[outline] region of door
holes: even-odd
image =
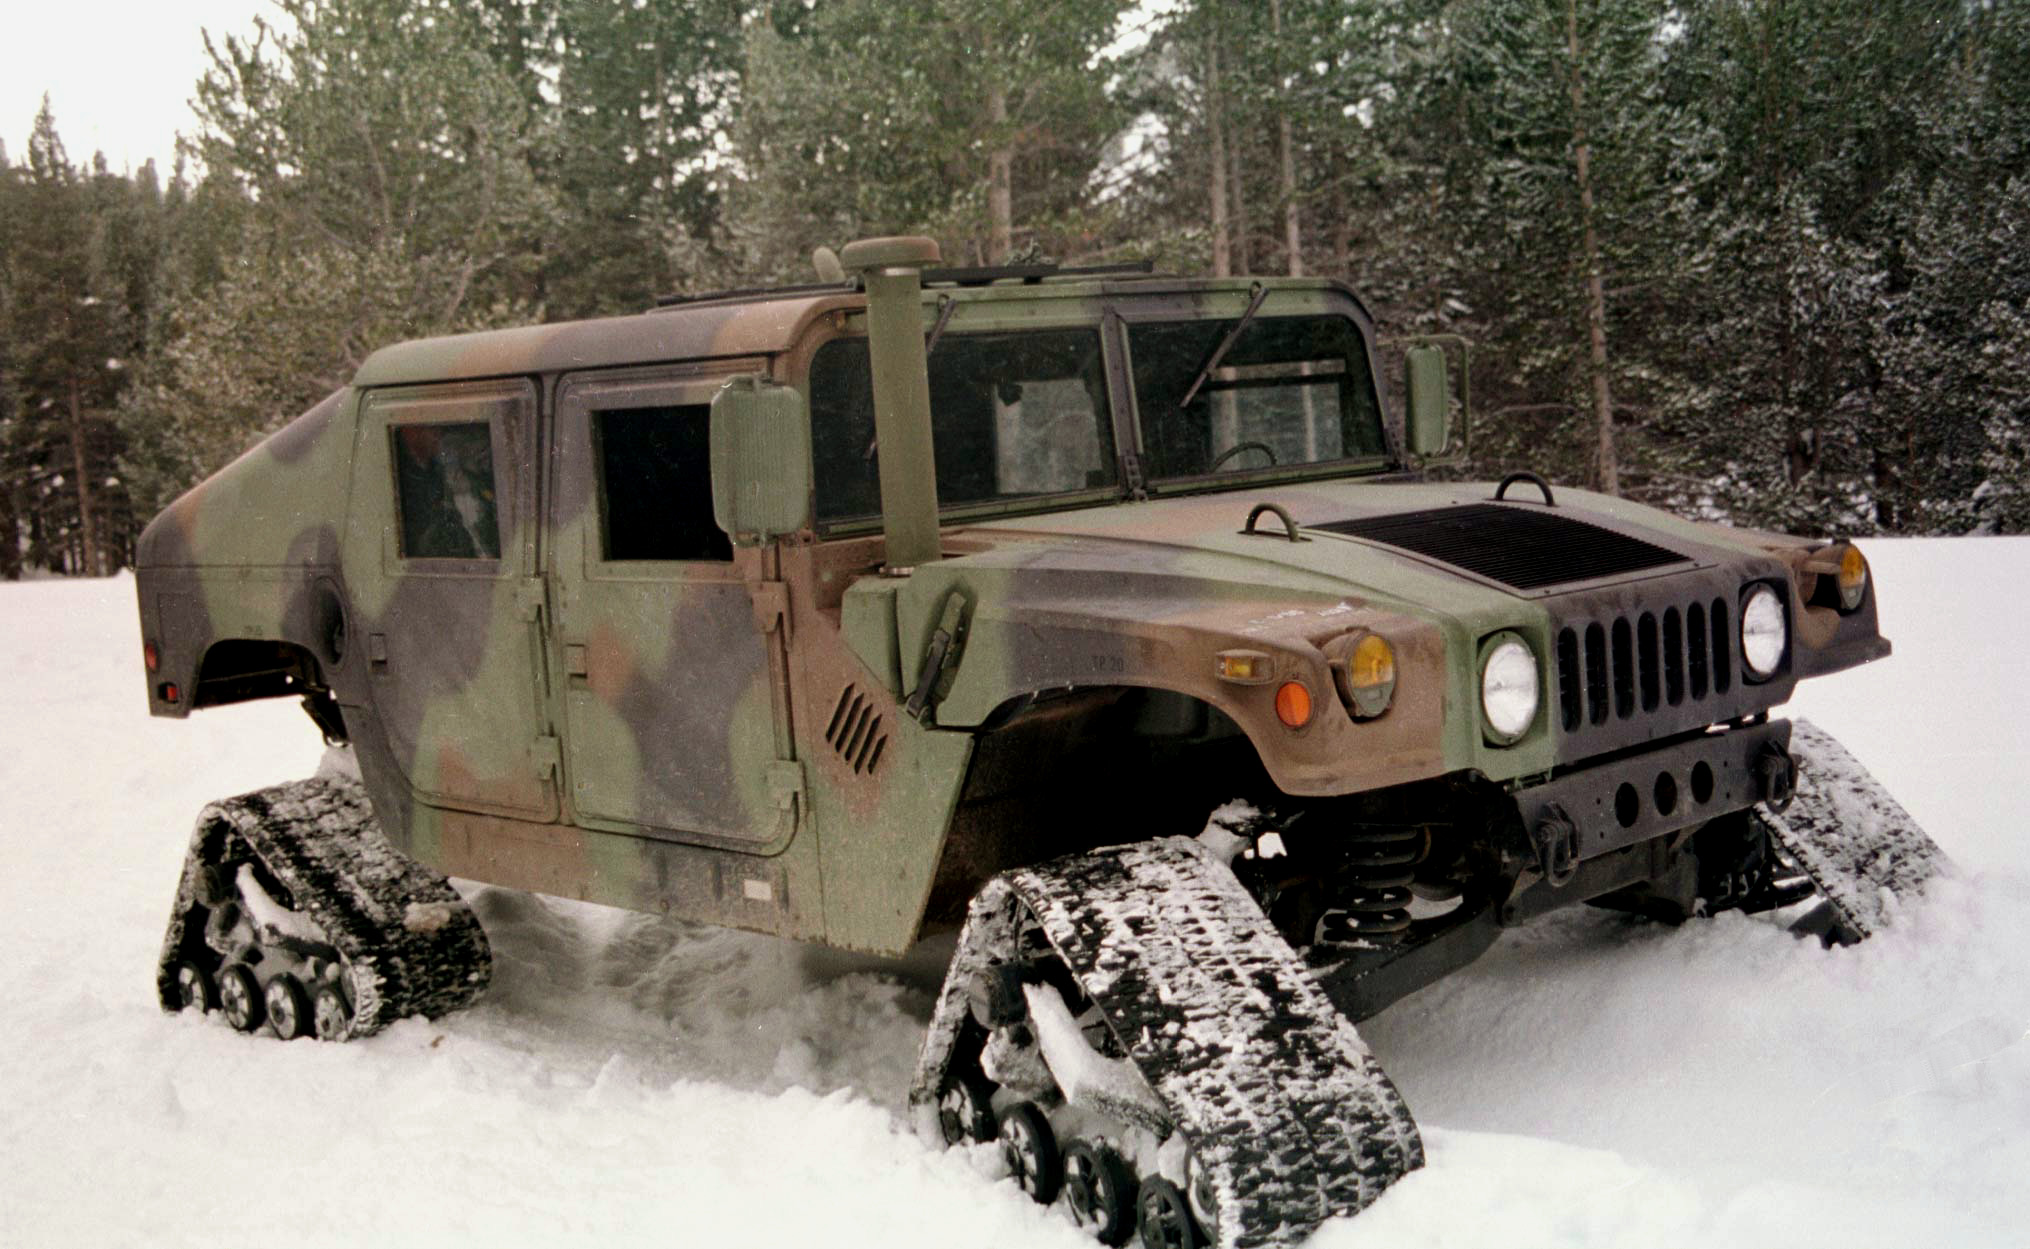
[[[777,853],[793,836],[800,779],[788,741],[784,652],[775,620],[756,610],[756,602],[776,602],[780,586],[761,578],[763,551],[735,552],[713,519],[709,469],[709,404],[727,374],[661,372],[569,379],[560,387],[555,425],[552,557],[563,687],[564,743],[571,806],[580,825],[759,853]]]
[[[556,818],[556,741],[548,733],[542,583],[537,575],[536,492],[538,487],[535,389],[526,380],[408,388],[370,393],[364,404],[355,456],[346,556],[347,580],[367,654],[371,697],[396,759],[419,800],[433,805],[544,821]]]

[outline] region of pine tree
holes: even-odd
[[[117,430],[108,418],[122,380],[118,365],[126,345],[126,307],[94,219],[91,190],[69,161],[46,97],[31,132],[26,175],[17,197],[5,339],[16,409],[12,454],[40,540],[29,558],[96,576],[122,562],[125,534],[117,516],[109,526],[103,492],[117,449]]]
[[[1102,149],[1117,129],[1099,58],[1123,8],[1119,0],[1046,0],[1041,5],[995,0],[832,0],[807,9],[785,6],[750,32],[738,148],[748,178],[740,189],[738,235],[756,267],[778,276],[806,277],[809,249],[866,234],[927,231],[939,237],[954,264],[997,263],[1034,250],[1072,256],[1090,250],[1094,176]]]

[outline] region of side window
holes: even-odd
[[[732,560],[732,544],[714,520],[711,496],[709,446],[709,407],[702,405],[609,409],[592,413],[602,504],[602,557],[607,561]]]
[[[944,337],[927,361],[939,501],[946,506],[1010,501],[1108,487],[1117,482],[1115,453],[1105,387],[1101,341],[1096,329],[1076,328],[954,334]],[[863,338],[839,338],[823,343],[814,356],[809,376],[817,514],[821,521],[876,515],[881,507],[868,346]]]
[[[420,423],[391,425],[401,533],[401,554],[406,558],[481,559],[492,560],[500,558],[500,534],[489,422]]]

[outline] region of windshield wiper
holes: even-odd
[[[1179,412],[1187,409],[1203,385],[1218,367],[1236,341],[1253,320],[1266,297],[1267,291],[1263,283],[1257,282],[1252,285],[1250,302],[1243,314],[1221,341],[1194,378],[1184,395],[1177,405]]]

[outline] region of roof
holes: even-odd
[[[513,328],[403,342],[377,350],[358,368],[352,384],[365,387],[516,376],[684,360],[754,358],[788,351],[817,319],[839,309],[857,311],[864,307],[864,296],[847,285],[718,294],[633,315]],[[1275,289],[1335,289],[1359,304],[1358,297],[1340,282],[1311,278],[1189,279],[1158,275],[1130,276],[1069,271],[1061,274],[981,285],[958,281],[925,288],[925,302],[948,297],[964,303],[1107,297],[1129,293],[1157,297],[1248,290],[1255,281]]]
[[[763,356],[787,350],[810,321],[836,308],[861,306],[862,297],[836,294],[708,304],[626,316],[558,323],[409,341],[376,350],[359,368],[352,382],[361,387],[519,375],[662,361]]]

